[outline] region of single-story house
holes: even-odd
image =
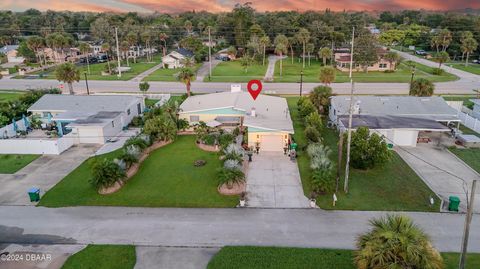
[[[7,45],[1,48],[0,49],[0,53],[1,53],[7,56],[7,61],[10,63],[23,63],[25,60],[25,58],[21,56],[18,55],[18,51],[19,45]]]
[[[383,57],[388,53],[388,50],[381,48],[377,48],[377,53],[378,61],[372,64],[367,67],[367,71],[384,71],[393,69],[396,63],[394,62],[391,63]],[[351,55],[348,49],[339,49],[334,53],[334,57],[336,64],[337,69],[343,72],[348,72],[350,68],[350,61]],[[360,71],[364,71],[364,67],[357,63],[353,62],[353,66],[352,71],[356,72]]]
[[[184,66],[185,61],[187,58],[192,60],[192,62],[194,58],[194,54],[192,51],[182,48],[180,48],[176,50],[169,53],[169,54],[162,58],[163,69],[164,68],[173,69],[179,68],[183,68]]]
[[[143,97],[121,95],[117,96],[111,95],[106,96],[96,95],[81,96],[77,95],[57,95],[47,94],[42,97],[27,110],[37,116],[45,123],[55,123],[58,129],[59,136],[69,135],[71,137],[75,138],[77,143],[88,143],[103,144],[121,132],[131,121],[136,116],[142,114],[145,108],[145,102]]]
[[[240,126],[246,127],[248,131],[248,147],[254,147],[259,146],[260,151],[283,151],[283,149],[288,143],[294,131],[287,104],[286,98],[264,95],[259,95],[254,101],[249,93],[241,91],[233,91],[231,92],[226,92],[192,96],[186,99],[180,106],[179,118],[187,120],[192,126],[202,121],[208,125],[229,128]]]
[[[458,112],[447,104],[442,97],[387,96],[355,96],[352,105],[352,129],[365,126],[385,137],[387,143],[400,146],[410,146],[415,147],[418,142],[427,142],[432,133],[445,132],[450,132],[452,124],[458,128],[460,120],[458,117]],[[331,99],[331,106],[329,112],[329,121],[335,125],[341,131],[346,131],[349,124],[349,120],[350,96],[333,96]]]

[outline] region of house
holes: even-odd
[[[0,49],[0,53],[1,53],[7,56],[7,62],[10,63],[23,63],[25,60],[25,58],[21,56],[18,55],[18,51],[19,45],[7,45],[1,48]]]
[[[377,37],[379,36],[381,32],[380,33],[380,29],[377,28],[375,24],[369,24],[369,25],[365,27],[371,34]]]
[[[365,126],[385,137],[388,143],[393,145],[414,147],[420,142],[427,142],[439,133],[451,132],[451,127],[455,126],[458,128],[460,120],[457,115],[457,111],[448,105],[442,97],[424,97],[402,96],[355,96],[352,105],[352,128],[355,129],[361,126]],[[349,109],[351,101],[349,96],[333,96],[331,99],[331,106],[329,112],[329,121],[341,131],[347,130],[349,123]]]
[[[367,67],[367,71],[384,71],[393,69],[396,63],[394,62],[391,63],[383,57],[388,53],[388,50],[381,48],[377,48],[376,52],[377,52],[378,61],[374,63]],[[349,49],[338,49],[340,50],[335,50],[334,57],[336,64],[336,68],[343,72],[348,72],[350,68],[350,64],[351,56]],[[352,71],[356,72],[360,71],[364,71],[364,67],[357,63],[353,62],[353,66]]]
[[[134,117],[142,114],[145,108],[145,102],[143,97],[121,95],[117,96],[107,95],[109,96],[93,95],[84,96],[74,95],[55,95],[47,94],[42,97],[27,110],[35,116],[38,116],[44,123],[55,123],[57,127],[59,136],[63,136],[68,135],[76,140],[76,143],[87,143],[104,144],[110,139],[116,136],[129,124]]]
[[[204,122],[209,126],[217,126],[221,128],[233,128],[239,126],[247,127],[248,135],[248,147],[254,147],[259,146],[260,151],[283,151],[283,149],[289,142],[294,131],[286,100],[282,97],[278,97],[265,95],[259,95],[255,101],[249,93],[241,91],[233,91],[231,92],[226,92],[192,96],[186,99],[180,106],[179,118],[187,120],[191,125],[195,125],[200,122]]]
[[[194,54],[192,51],[182,48],[179,49],[171,52],[169,54],[162,58],[162,60],[163,68],[174,69],[178,68],[182,68],[184,67],[184,63],[187,58],[192,60],[193,62],[194,58]]]

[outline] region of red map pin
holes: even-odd
[[[254,100],[256,100],[256,99],[262,90],[262,84],[260,80],[250,80],[247,85],[247,87],[248,91]],[[256,86],[256,87],[254,86],[255,84]]]

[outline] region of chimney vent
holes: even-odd
[[[251,114],[249,114],[253,117],[256,117],[256,111],[254,107],[252,107],[251,112]]]

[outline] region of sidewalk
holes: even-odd
[[[154,72],[159,69],[162,68],[163,64],[161,63],[147,70],[133,78],[128,81],[133,81],[140,82],[146,77]]]

